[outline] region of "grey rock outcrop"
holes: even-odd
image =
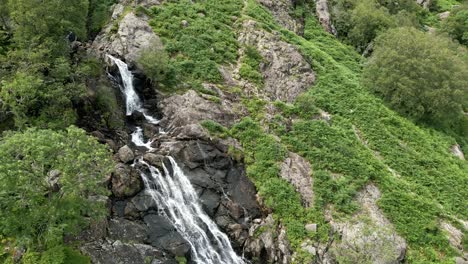
[[[125,59],[128,62],[134,62],[138,57],[140,52],[145,49],[157,45],[162,45],[160,39],[153,31],[151,27],[148,23],[145,17],[136,16],[132,11],[123,17],[118,23],[118,27],[117,31],[112,23],[100,34],[96,38],[93,44],[93,48],[103,54],[103,55],[107,53],[118,56]],[[117,19],[114,21],[118,21],[118,17]]]
[[[281,40],[279,36],[259,28],[255,21],[249,20],[244,22],[242,31],[239,35],[238,40],[241,44],[248,45],[256,47],[259,52],[264,59],[266,63],[261,63],[260,67],[264,80],[264,87],[261,92],[264,92],[267,97],[273,101],[278,99],[287,102],[293,102],[298,95],[305,91],[313,85],[315,81],[315,75],[310,65],[294,46]]]
[[[161,104],[162,111],[165,115],[161,122],[162,126],[169,128],[169,130],[176,129],[182,130],[186,126],[196,124],[204,120],[214,120],[224,125],[229,125],[233,123],[235,116],[231,109],[224,105],[221,105],[201,97],[198,93],[190,89],[189,91],[181,95],[174,95],[164,100]]]
[[[328,1],[326,0],[317,0],[316,3],[316,13],[319,21],[323,28],[328,32],[334,35],[338,34],[337,33],[335,27],[333,26],[328,6]]]
[[[431,3],[431,0],[416,0],[416,3],[423,7],[427,9]]]
[[[452,146],[451,149],[452,154],[459,158],[459,159],[464,160],[465,160],[465,157],[463,151],[461,150],[460,145],[456,144]]]
[[[313,187],[312,170],[309,162],[300,156],[294,153],[290,152],[288,156],[284,161],[281,166],[281,170],[280,175],[289,182],[295,187],[297,192],[302,196],[303,204],[307,207],[313,206]]]
[[[114,218],[109,221],[108,231],[110,239],[123,241],[124,242],[133,242],[144,243],[148,239],[147,235],[148,231],[146,226],[135,221],[131,221],[123,218]]]
[[[277,23],[289,30],[294,32],[299,33],[303,30],[303,25],[299,21],[290,16],[294,8],[293,5],[293,1],[289,0],[259,0],[258,2],[270,10]]]
[[[377,205],[377,201],[381,195],[377,187],[373,184],[369,184],[357,195],[357,200],[362,209],[349,220],[343,221],[335,220],[329,215],[331,227],[340,235],[341,239],[332,244],[329,251],[325,254],[329,256],[321,256],[321,258],[327,260],[323,263],[334,263],[333,261],[347,260],[353,263],[358,263],[369,262],[377,264],[384,263],[401,263],[405,257],[407,244],[404,239],[397,234],[393,226]]]
[[[461,253],[464,253],[463,238],[464,235],[462,230],[458,229],[450,223],[445,221],[441,223],[441,225],[442,229],[446,231],[448,235],[449,242],[452,247]]]
[[[263,220],[259,219],[255,220],[249,231],[249,237],[245,243],[244,248],[244,254],[250,258],[257,259],[261,263],[270,263],[287,264],[291,263],[292,257],[292,253],[289,242],[287,239],[285,229],[276,223],[271,214]]]

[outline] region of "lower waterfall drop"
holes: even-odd
[[[173,173],[172,174],[164,164],[164,173],[143,161],[137,161],[148,167],[150,173],[140,172],[145,184],[146,190],[155,201],[158,207],[163,209],[162,214],[166,216],[175,226],[178,232],[187,240],[191,247],[192,251],[192,260],[201,264],[240,264],[244,262],[234,251],[227,236],[219,230],[217,226],[203,210],[195,190],[186,176],[172,157],[167,157],[170,161]]]

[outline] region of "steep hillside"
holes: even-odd
[[[6,25],[22,25],[17,12],[0,9],[0,31],[0,61],[10,62],[0,67],[2,106],[0,130],[10,130],[0,140],[0,153],[6,157],[0,166],[0,198],[11,202],[3,208],[35,217],[31,228],[17,227],[7,228],[13,219],[9,212],[0,212],[0,262],[11,263],[325,263],[468,263],[468,166],[463,153],[468,151],[468,138],[465,131],[467,87],[462,87],[461,114],[449,122],[425,122],[404,114],[366,86],[363,70],[382,41],[375,39],[388,29],[410,27],[446,38],[465,40],[460,32],[464,9],[451,9],[457,2],[375,1],[205,0],[201,1],[124,0],[103,2],[87,1],[91,14],[85,14],[79,30],[64,24],[81,37],[67,41],[67,50],[60,46],[59,38],[51,33],[30,40],[40,44],[27,45],[31,31],[20,31]],[[26,203],[11,186],[29,186],[25,179],[32,176],[45,182],[40,195],[27,194],[42,202]],[[447,41],[457,58],[468,66],[466,47]],[[442,21],[436,13],[451,10],[457,17]],[[57,43],[55,52],[45,52],[42,42]],[[54,138],[58,145],[41,144],[49,137]],[[71,124],[79,125],[93,137],[74,127],[63,130]],[[35,206],[43,208],[41,215],[30,209]],[[15,174],[25,175],[20,182],[15,180]],[[19,3],[17,8],[35,9]],[[70,155],[76,155],[78,161],[74,165]],[[82,189],[72,193],[74,183]],[[69,140],[68,136],[77,138],[77,145]],[[91,209],[90,201],[101,209]],[[80,232],[75,226],[79,223],[84,227]],[[444,94],[436,94],[442,103]],[[93,178],[89,170],[99,172]]]

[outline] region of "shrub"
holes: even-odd
[[[141,52],[137,60],[137,63],[151,81],[165,87],[170,87],[175,85],[176,79],[174,68],[170,62],[168,54],[165,51],[160,44],[154,43],[151,47]]]
[[[462,60],[459,53],[450,48],[453,44],[448,40],[442,37],[432,36],[411,28],[401,28],[392,30],[379,38],[373,55],[366,66],[363,75],[364,84],[371,90],[384,99],[387,104],[398,112],[415,120],[438,124],[451,125],[461,119],[463,115],[462,109],[467,107],[468,80],[465,75],[468,70],[467,62]]]
[[[386,8],[379,6],[372,0],[362,0],[357,4],[355,9],[351,12],[351,22],[352,26],[348,37],[351,44],[356,47],[359,52],[363,52],[371,41],[380,33],[391,27],[396,26],[396,22]]]
[[[465,4],[454,9],[451,13],[449,17],[443,22],[441,26],[442,32],[446,32],[449,36],[456,40],[461,44],[468,46],[468,4]]]

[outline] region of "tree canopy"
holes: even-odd
[[[86,135],[84,131],[75,127],[69,127],[66,131],[60,132],[49,130],[29,129],[21,133],[8,133],[0,142],[0,235],[15,239],[16,243],[38,249],[45,249],[62,244],[62,235],[75,232],[81,224],[86,224],[87,220],[84,216],[96,217],[104,215],[104,206],[92,201],[92,197],[108,193],[103,183],[106,176],[111,172],[112,166],[108,149],[93,138]]]
[[[412,28],[399,28],[390,30],[377,39],[375,50],[364,70],[363,77],[365,85],[382,98],[387,104],[400,113],[415,120],[438,124],[449,125],[459,122],[466,123],[466,118],[463,113],[467,108],[468,80],[466,76],[468,69],[467,61],[459,54],[466,53],[464,49],[457,46],[448,39],[438,36],[430,35]]]

